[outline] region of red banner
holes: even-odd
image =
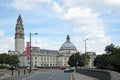
[[[30,60],[30,42],[27,42],[26,53],[27,60]]]

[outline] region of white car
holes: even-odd
[[[75,70],[73,68],[69,67],[68,67],[63,71],[66,72],[73,72]]]

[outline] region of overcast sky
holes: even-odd
[[[120,45],[120,34],[119,36],[120,30],[120,26],[119,28],[120,22],[120,0],[0,0],[0,53],[6,52],[9,50],[14,50],[14,38],[16,23],[16,21],[20,13],[23,20],[24,27],[25,33],[25,43],[30,40],[29,39],[29,33],[37,33],[39,34],[35,36],[32,36],[32,46],[37,46],[41,48],[42,49],[46,49],[59,50],[60,46],[64,43],[67,35],[70,35],[71,41],[76,47],[79,51],[83,53],[85,49],[85,44],[84,39],[85,41],[88,37],[87,44],[87,51],[90,51],[97,52],[97,54],[101,54],[104,53],[105,46],[110,44],[112,43],[118,46]]]

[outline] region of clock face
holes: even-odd
[[[20,29],[20,33],[23,33],[22,29],[21,31]]]

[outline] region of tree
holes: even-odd
[[[85,66],[88,62],[89,56],[85,54],[80,55],[80,53],[78,52],[70,56],[69,61],[68,59],[68,63],[71,67],[75,67],[74,66],[76,67],[79,66],[80,67]]]
[[[68,61],[68,64],[72,67],[73,67],[76,66],[74,67],[79,66],[78,64],[80,60],[79,61],[80,57],[80,53],[78,52],[75,54],[71,55]]]
[[[110,61],[110,56],[107,54],[102,54],[104,55],[100,55],[95,58],[94,63],[95,66],[100,69],[110,69],[111,64],[112,65]]]
[[[18,66],[19,60],[18,61],[18,56],[16,55],[11,55],[4,53],[2,54],[0,54],[0,64],[8,64],[14,66]]]
[[[9,60],[10,64],[10,65],[14,66],[18,66],[19,60],[18,61],[18,56],[16,55],[11,55],[10,58],[10,62]]]
[[[114,50],[115,45],[111,44],[105,47],[106,54],[107,53],[111,54]]]
[[[88,65],[89,64],[90,56],[89,55],[85,53],[86,54],[82,54],[81,56],[83,60],[84,66]]]
[[[0,64],[6,64],[7,60],[7,54],[5,53],[1,54],[0,55]]]
[[[120,57],[120,47],[118,46],[116,46],[112,44],[109,45],[105,47],[106,54],[103,54],[96,57],[94,61],[94,64],[97,68],[104,69],[114,70],[120,72],[120,59],[119,61]]]

